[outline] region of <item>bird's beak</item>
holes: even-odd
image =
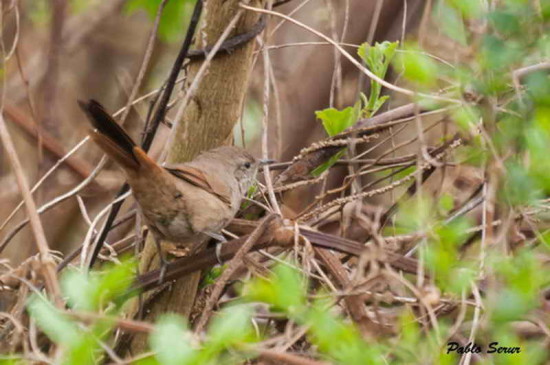
[[[260,159],[259,162],[259,166],[262,166],[271,164],[276,162],[275,160],[271,159]]]

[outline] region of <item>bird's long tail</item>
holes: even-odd
[[[94,130],[90,132],[90,136],[99,147],[111,158],[126,170],[134,171],[144,168],[158,168],[159,166],[151,159],[147,155],[128,135],[115,121],[100,103],[94,100],[90,100],[85,102],[79,100],[78,104],[85,113],[93,126]]]

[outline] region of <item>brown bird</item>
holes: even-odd
[[[223,146],[202,153],[193,160],[187,163],[161,166],[154,161],[134,142],[97,101],[91,100],[87,102],[78,101],[79,105],[88,117],[94,129],[90,133],[90,137],[103,151],[121,167],[146,223],[155,240],[161,261],[161,282],[167,262],[160,248],[160,240],[167,240],[187,248],[199,239],[207,236],[222,242],[226,241],[220,232],[236,214],[245,195],[254,181],[260,162],[246,151],[238,147]]]

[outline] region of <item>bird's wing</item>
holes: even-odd
[[[207,173],[191,166],[185,165],[169,165],[163,167],[173,175],[218,197],[223,202],[229,206],[231,206],[231,195],[229,191],[229,187],[218,179],[210,177]]]

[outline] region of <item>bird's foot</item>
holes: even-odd
[[[221,234],[209,232],[205,232],[206,235],[216,240],[215,252],[216,258],[219,264],[223,266],[222,251],[222,245],[227,242],[226,238]]]

